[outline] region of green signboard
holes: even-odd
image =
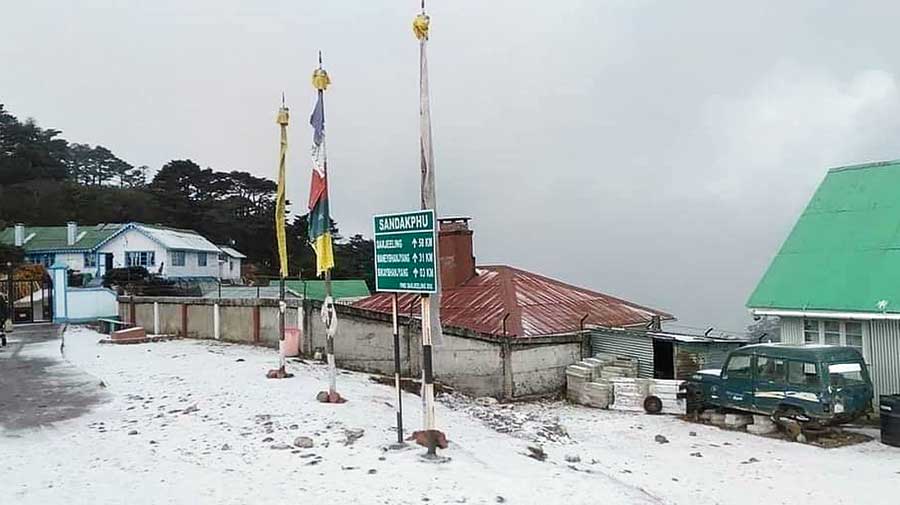
[[[375,269],[376,291],[392,292],[435,293],[437,288],[436,245],[434,210],[422,210],[412,212],[374,216]]]

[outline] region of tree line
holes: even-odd
[[[108,147],[68,142],[59,130],[41,127],[32,119],[20,121],[0,104],[0,229],[20,221],[32,226],[59,226],[70,220],[82,224],[140,222],[195,230],[217,244],[231,245],[249,257],[248,261],[262,275],[277,275],[276,245],[274,222],[276,183],[243,171],[222,172],[200,166],[192,160],[172,160],[161,167],[152,178],[148,179],[149,167],[132,165],[118,157]],[[335,239],[335,261],[334,278],[364,278],[372,289],[374,283],[372,265],[374,250],[372,241],[358,234],[347,238],[341,237],[336,223],[332,220],[332,232]],[[289,261],[292,274],[299,271],[304,278],[315,277],[315,256],[307,241],[307,217],[304,213],[289,220],[287,227]]]

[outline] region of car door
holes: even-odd
[[[753,402],[754,410],[769,414],[774,412],[785,396],[786,371],[787,365],[784,359],[761,355],[756,356]]]
[[[784,403],[796,407],[809,416],[814,416],[821,414],[822,408],[820,400],[823,387],[818,363],[811,361],[791,359],[787,361],[787,380]]]
[[[727,407],[742,410],[750,410],[753,406],[753,382],[752,363],[755,357],[750,354],[732,354],[723,368],[722,377],[723,396],[722,401],[723,405]]]

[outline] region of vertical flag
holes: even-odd
[[[325,135],[324,92],[330,82],[327,73],[320,67],[313,73],[312,82],[318,93],[317,101],[310,118],[310,124],[313,129],[313,142],[311,150],[313,168],[308,206],[309,210],[308,223],[308,238],[316,254],[316,263],[317,275],[321,275],[334,267],[334,262],[332,240],[330,233],[330,220],[328,196],[327,171],[327,163]]]
[[[285,222],[286,206],[285,195],[286,189],[285,172],[287,145],[287,128],[289,120],[289,110],[284,105],[282,100],[282,106],[279,110],[277,116],[277,122],[280,126],[281,131],[278,182],[276,198],[275,222],[279,264],[280,275],[283,279],[288,276],[288,267],[285,228]]]
[[[437,216],[434,160],[432,139],[427,53],[427,42],[429,38],[430,18],[424,11],[424,0],[423,11],[413,20],[413,31],[419,41],[420,49],[420,155],[421,181],[421,209],[434,209]],[[438,270],[436,276],[437,290],[431,297],[432,302],[429,307],[432,336],[439,344],[442,339],[442,328],[440,318],[441,290],[440,282],[439,261],[436,265]],[[435,244],[435,253],[440,254],[437,250],[439,244]]]

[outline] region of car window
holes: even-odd
[[[785,380],[786,368],[786,363],[784,359],[774,358],[763,356],[758,356],[756,369],[757,371],[757,379],[765,381],[782,382]]]
[[[863,374],[861,363],[836,363],[828,365],[829,378],[831,385],[838,386],[864,384],[865,380]]]
[[[814,362],[798,361],[788,361],[788,381],[790,384],[797,385],[814,386],[818,384],[817,366]]]
[[[744,378],[748,379],[751,378],[751,355],[734,355],[729,360],[725,372],[725,378]]]

